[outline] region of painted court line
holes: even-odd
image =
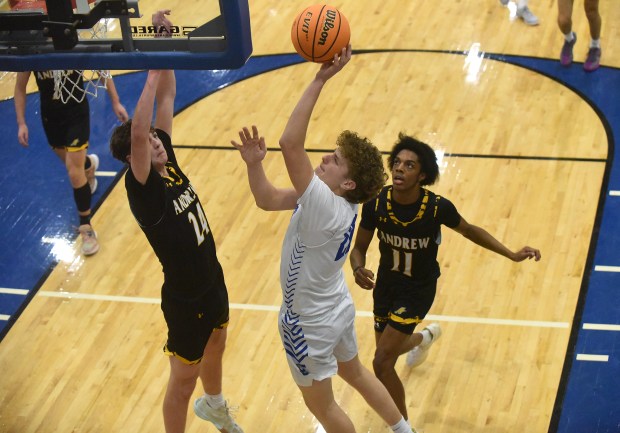
[[[255,304],[246,304],[230,303],[229,306],[232,309],[246,310],[261,311],[266,311],[279,312],[281,307],[277,306],[263,305]]]
[[[96,174],[96,176],[109,177],[113,177],[117,175],[117,172],[109,171],[97,171]]]
[[[596,265],[594,269],[595,271],[610,272],[620,272],[620,266],[610,266]]]
[[[435,320],[447,322],[467,323],[495,325],[534,327],[568,329],[570,324],[566,322],[535,321],[486,318],[481,318],[458,316],[428,315],[426,320]],[[59,292],[41,291],[36,295],[38,296],[73,299],[83,299],[90,300],[153,304],[160,305],[160,298],[133,297],[106,295],[85,294],[66,292]],[[231,303],[229,308],[239,310],[265,311],[276,312],[280,310],[279,306],[252,304],[245,304]],[[359,317],[373,317],[373,313],[368,311],[359,311],[355,314]]]
[[[583,324],[583,329],[592,330],[614,331],[620,331],[620,325],[608,324],[586,323]]]
[[[47,297],[51,297],[71,299],[83,299],[103,301],[110,301],[134,303],[159,304],[160,300],[157,298],[132,297],[109,295],[103,295],[85,294],[66,292],[59,292],[41,291],[36,295]]]
[[[10,317],[9,315],[1,314],[0,315],[0,320],[3,321],[8,321]]]
[[[448,322],[470,323],[479,324],[497,325],[518,326],[532,327],[549,328],[554,328],[569,329],[569,322],[563,322],[539,321],[523,320],[501,319],[495,318],[482,318],[458,316],[427,315],[425,320],[438,320]]]
[[[602,355],[582,354],[577,354],[576,359],[576,360],[585,361],[604,362],[608,362],[610,356],[606,355]]]
[[[620,191],[616,190],[611,190],[610,193],[611,196],[620,196]]]
[[[8,294],[21,295],[27,295],[29,291],[25,289],[5,288],[1,288],[0,286],[0,293]]]
[[[496,325],[519,326],[531,327],[554,328],[568,329],[569,325],[568,322],[535,321],[506,319],[490,318],[483,318],[460,316],[432,315],[427,315],[425,320],[430,321],[436,320],[437,321],[461,323]],[[358,311],[356,315],[363,317],[373,317],[373,312]]]

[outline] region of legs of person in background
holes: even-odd
[[[584,0],[584,9],[589,24],[591,40],[587,57],[583,66],[587,72],[592,72],[599,68],[602,51],[600,41],[600,37],[602,21],[599,11],[599,0]],[[564,42],[560,56],[560,63],[564,66],[568,66],[572,64],[573,58],[573,49],[577,39],[576,33],[572,31],[573,0],[558,0],[558,26],[564,37]]]
[[[584,0],[584,10],[589,23],[591,41],[587,57],[584,63],[584,69],[588,72],[592,72],[599,68],[601,55],[602,54],[600,40],[602,21],[599,11],[599,0]]]
[[[537,16],[533,14],[528,5],[528,0],[517,0],[517,8],[516,15],[523,20],[526,25],[535,26],[539,24],[539,20]]]
[[[78,212],[80,223],[78,230],[82,240],[81,252],[85,255],[92,255],[99,251],[99,245],[96,233],[93,229],[90,222],[91,212],[91,200],[92,196],[91,187],[87,177],[87,170],[85,169],[87,156],[85,149],[74,151],[68,151],[64,149],[53,149],[57,155],[64,163],[67,170],[68,176],[73,189],[74,199]],[[91,167],[95,161],[95,170],[98,165],[98,159],[95,155],[95,158],[89,158]],[[92,170],[92,175],[94,178],[94,170]]]
[[[517,8],[516,13],[517,17],[521,18],[526,24],[531,26],[535,26],[539,24],[539,19],[533,13],[529,8],[528,4],[528,0],[517,0]],[[499,0],[502,5],[505,6],[509,5],[510,0]]]

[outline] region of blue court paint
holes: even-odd
[[[561,433],[583,433],[587,432],[598,433],[618,433],[620,429],[620,418],[619,414],[620,390],[618,383],[618,373],[620,366],[617,343],[620,339],[616,335],[616,356],[610,356],[609,362],[574,361],[566,390],[561,418],[556,430],[551,431]]]
[[[620,273],[616,273],[593,271],[589,279],[588,294],[585,303],[582,323],[620,324]],[[620,340],[618,340],[618,345],[617,350],[620,350]],[[620,375],[617,383],[620,388]],[[620,338],[620,332],[617,332],[617,337]],[[620,358],[620,352],[615,355]]]
[[[620,197],[609,197],[607,190],[620,188],[620,162],[615,152],[616,137],[620,137],[620,108],[618,90],[620,86],[620,69],[603,67],[594,73],[586,73],[578,63],[569,68],[562,67],[557,61],[552,60],[505,56],[489,56],[534,70],[554,79],[575,91],[595,109],[606,128],[609,146],[607,167],[599,209],[599,218],[594,228],[593,239],[595,248],[585,270],[584,279],[563,373],[549,430],[550,433],[620,433],[620,332],[583,330],[583,322],[620,324],[620,274],[614,273],[594,272],[594,264],[620,266],[620,258],[617,245],[620,245]],[[609,362],[576,361],[576,353],[609,355]],[[569,347],[575,341],[574,347]]]

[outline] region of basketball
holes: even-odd
[[[309,61],[320,63],[329,61],[345,47],[350,43],[350,26],[345,16],[335,7],[323,4],[317,4],[306,8],[298,14],[293,23],[291,37],[295,49],[300,56]]]

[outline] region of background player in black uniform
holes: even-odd
[[[81,102],[69,97],[65,104],[59,95],[55,95],[53,71],[33,71],[40,94],[40,100],[42,123],[49,144],[65,166],[73,189],[74,200],[78,211],[80,224],[79,229],[82,239],[81,251],[85,255],[95,254],[99,249],[97,237],[90,223],[91,213],[91,198],[97,187],[95,172],[100,162],[96,154],[87,155],[90,132],[90,115],[88,99],[84,98]],[[18,142],[25,147],[29,146],[29,135],[25,116],[26,98],[26,90],[31,71],[17,73],[14,95],[14,99],[18,128]],[[108,79],[106,88],[115,114],[120,121],[126,121],[129,116],[121,103],[112,79]],[[71,71],[69,77],[80,89],[84,89],[83,77],[79,71]]]
[[[408,419],[403,385],[394,367],[399,356],[408,352],[407,364],[416,366],[426,358],[430,345],[442,334],[439,325],[434,323],[425,328],[422,332],[414,333],[415,326],[422,321],[431,307],[435,297],[437,282],[440,272],[437,255],[441,237],[441,224],[446,225],[478,245],[518,262],[533,258],[537,261],[541,258],[539,250],[526,246],[515,252],[511,251],[484,229],[468,223],[457,211],[454,205],[448,200],[431,192],[422,186],[433,184],[439,177],[439,170],[434,150],[426,144],[401,133],[388,158],[388,163],[392,176],[392,185],[386,186],[375,200],[371,200],[363,206],[362,217],[350,259],[356,282],[361,288],[373,290],[376,350],[373,362],[374,373],[385,385],[404,417]],[[380,262],[375,285],[373,272],[365,267],[367,250],[376,229],[379,240]]]
[[[167,433],[184,432],[189,401],[199,376],[206,394],[195,401],[194,410],[198,416],[213,423],[220,430],[229,433],[244,433],[230,415],[222,393],[222,359],[225,347],[229,311],[228,296],[222,269],[216,255],[215,242],[204,211],[195,190],[178,165],[171,143],[171,137],[176,85],[174,71],[150,71],[133,118],[117,128],[113,133],[110,144],[113,157],[130,164],[125,179],[130,209],[162,264],[164,275],[161,306],[168,328],[168,338],[164,348],[170,362],[170,376],[163,404],[164,425]],[[171,12],[167,10],[153,14],[153,24],[157,27],[165,26],[170,31],[171,22],[164,16]],[[151,121],[156,101],[155,128],[151,128]]]

